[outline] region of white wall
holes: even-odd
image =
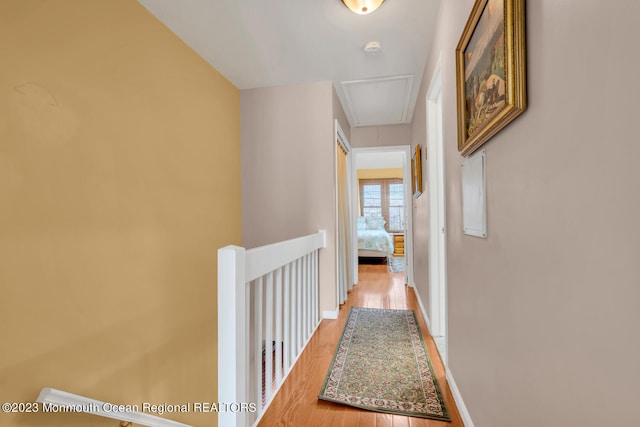
[[[435,42],[429,56],[412,127],[412,143],[425,145],[425,94],[438,58],[442,58],[446,174],[449,320],[449,365],[476,427],[524,427],[640,425],[640,383],[638,326],[640,322],[640,274],[637,265],[640,230],[634,224],[640,216],[640,176],[637,122],[640,60],[634,51],[640,35],[640,3],[629,0],[606,2],[541,0],[527,2],[528,87],[529,109],[484,146],[487,152],[488,240],[471,237],[462,234],[460,175],[461,158],[457,152],[454,51],[474,2],[470,0],[442,3]],[[426,304],[428,293],[426,258],[428,197],[421,196],[414,207],[416,283],[423,300]]]

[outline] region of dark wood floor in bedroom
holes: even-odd
[[[390,273],[386,265],[359,265],[359,283],[349,294],[347,302],[342,306],[337,320],[323,320],[321,324],[260,422],[259,426],[267,427],[278,426],[306,427],[311,426],[327,426],[406,427],[464,427],[445,377],[445,370],[433,340],[427,331],[425,322],[421,314],[413,289],[404,284],[404,273]],[[317,396],[322,386],[346,321],[350,306],[399,309],[412,309],[416,311],[425,341],[452,420],[452,423],[396,415],[377,413],[318,400]]]

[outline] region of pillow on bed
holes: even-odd
[[[386,222],[384,218],[382,217],[366,217],[366,223],[367,229],[372,230],[383,230]]]
[[[367,229],[366,217],[358,217],[357,220],[357,230],[363,230]]]

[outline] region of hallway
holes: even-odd
[[[346,303],[342,306],[337,320],[323,320],[321,324],[260,422],[258,426],[335,426],[400,427],[462,427],[463,425],[445,378],[445,371],[432,338],[426,331],[426,326],[413,290],[404,285],[404,273],[389,273],[386,265],[359,265],[359,284],[350,292]],[[446,422],[371,412],[318,400],[317,396],[320,391],[351,306],[398,309],[412,309],[416,312],[435,372],[442,389],[452,422]]]

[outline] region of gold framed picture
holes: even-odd
[[[456,70],[458,133],[458,149],[462,155],[467,156],[477,149],[527,109],[526,84],[525,6],[525,0],[476,0],[456,50]]]
[[[412,183],[412,187],[413,197],[415,198],[419,197],[422,193],[422,174],[421,151],[421,145],[419,144],[415,147],[415,152],[413,156],[411,161]]]

